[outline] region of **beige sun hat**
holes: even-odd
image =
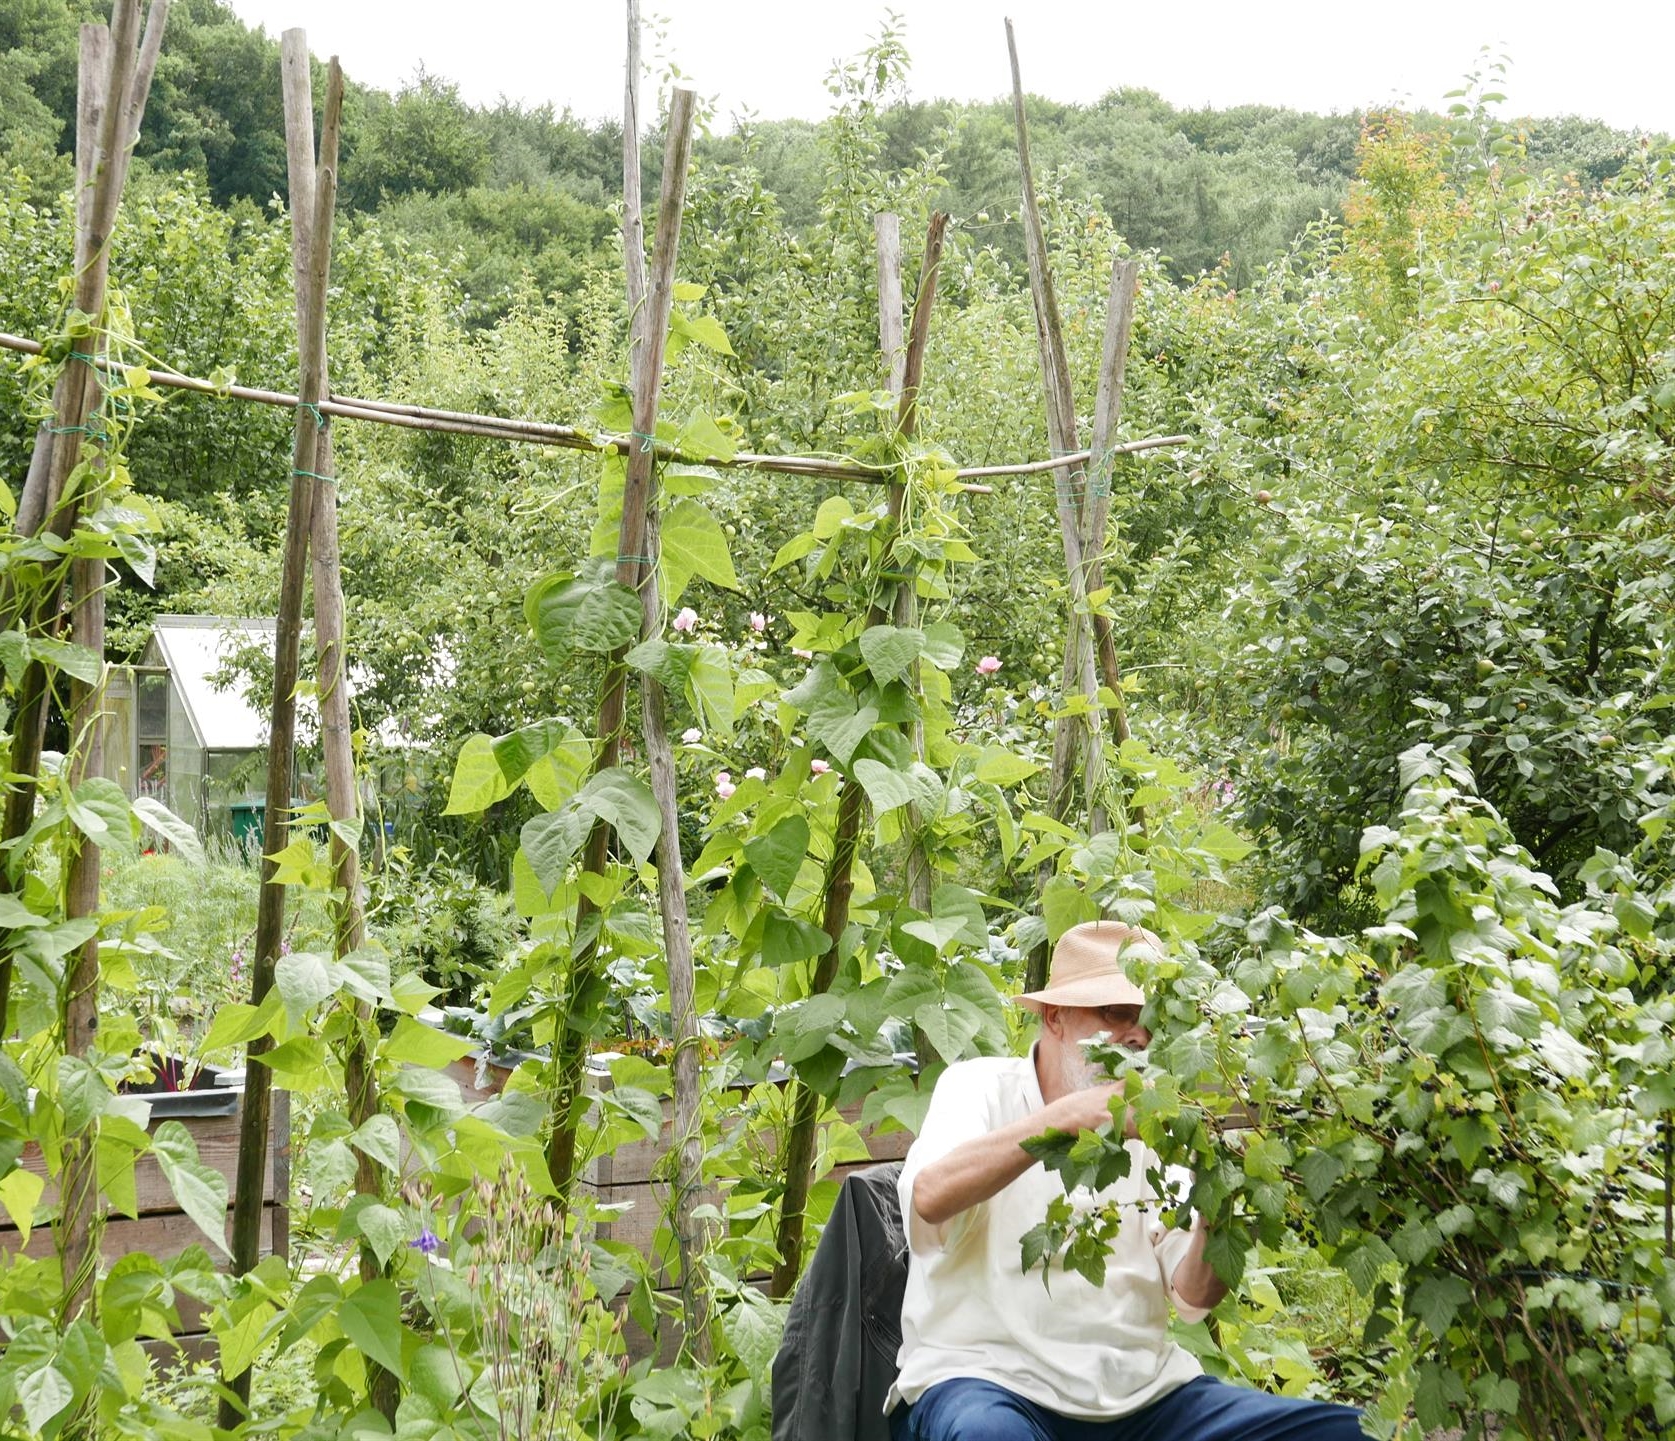
[[[1080,924],[1065,932],[1054,946],[1047,988],[1015,997],[1016,1004],[1039,1013],[1046,1005],[1095,1008],[1110,1005],[1144,1005],[1143,991],[1125,975],[1124,960],[1144,955],[1161,956],[1166,948],[1158,936],[1147,929],[1108,919]]]

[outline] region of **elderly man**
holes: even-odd
[[[1020,1237],[1043,1219],[1061,1184],[1020,1145],[1050,1129],[1072,1132],[1105,1126],[1115,1085],[1104,1083],[1080,1044],[1103,1032],[1119,1045],[1142,1050],[1151,1038],[1140,1022],[1143,994],[1124,972],[1123,957],[1162,943],[1149,932],[1110,921],[1075,926],[1055,946],[1047,989],[1017,998],[1041,1017],[1039,1038],[1026,1059],[983,1058],[955,1064],[939,1079],[924,1126],[899,1177],[910,1252],[899,1376],[890,1397],[892,1441],[1346,1441],[1360,1436],[1359,1413],[1350,1408],[1270,1395],[1205,1377],[1195,1359],[1167,1337],[1170,1304],[1188,1322],[1204,1317],[1227,1291],[1205,1260],[1206,1231],[1200,1219],[1190,1232],[1164,1228],[1146,1178],[1146,1150],[1131,1138],[1132,1173],[1104,1193],[1072,1193],[1079,1210],[1116,1199],[1123,1217],[1101,1288],[1055,1266],[1050,1289],[1020,1266]]]

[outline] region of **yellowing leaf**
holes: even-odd
[[[18,1250],[27,1245],[37,1206],[46,1185],[41,1177],[20,1167],[0,1179],[0,1203],[20,1233]]]

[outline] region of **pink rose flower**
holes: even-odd
[[[976,664],[975,669],[978,674],[984,676],[993,675],[1001,669],[1001,662],[998,657],[989,655],[981,658]]]
[[[672,628],[678,632],[689,633],[695,629],[699,618],[691,607],[683,607],[672,620]]]
[[[829,762],[823,759],[815,758],[810,761],[810,769],[813,774],[818,776],[830,772],[832,768]]]
[[[688,745],[698,744],[702,738],[702,732],[696,727],[689,727],[681,735],[682,743]]]
[[[760,634],[765,631],[768,618],[764,613],[752,612],[749,617],[749,624],[752,631]]]

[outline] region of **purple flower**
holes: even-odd
[[[676,615],[671,622],[672,628],[678,632],[689,633],[695,629],[698,622],[697,612],[689,607],[683,607]]]
[[[728,771],[720,771],[716,778],[716,791],[719,798],[724,801],[730,799],[737,790]]]
[[[976,664],[975,669],[978,674],[984,676],[989,676],[998,672],[1002,664],[998,657],[988,655],[981,658]]]
[[[442,1249],[442,1243],[440,1239],[427,1225],[421,1229],[418,1237],[408,1243],[409,1249],[415,1249],[427,1257],[434,1255]]]
[[[830,772],[832,768],[829,761],[819,758],[812,758],[810,762],[810,771],[817,776]]]

